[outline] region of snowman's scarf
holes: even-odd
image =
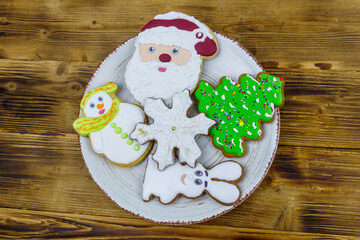
[[[90,133],[102,130],[105,127],[111,122],[118,113],[119,109],[120,101],[119,99],[113,99],[111,107],[107,113],[98,117],[81,117],[76,120],[73,124],[74,129],[81,135],[84,136],[88,136]]]

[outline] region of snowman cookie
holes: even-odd
[[[151,200],[154,197],[158,197],[160,202],[163,204],[170,204],[178,197],[181,195],[187,198],[195,199],[199,197],[205,192],[217,202],[224,205],[234,205],[240,200],[241,192],[237,182],[240,181],[243,176],[243,167],[238,163],[232,160],[222,162],[209,169],[198,163],[194,168],[176,162],[175,164],[170,166],[163,171],[159,171],[154,161],[150,157],[148,161],[143,184],[143,200],[147,202]]]
[[[129,135],[134,129],[137,123],[142,123],[146,120],[145,115],[141,108],[133,104],[125,103],[115,96],[119,86],[111,82],[103,86],[93,89],[87,92],[81,101],[80,105],[82,114],[81,117],[74,121],[73,126],[76,131],[82,136],[89,136],[93,150],[98,154],[105,157],[111,162],[116,165],[125,167],[134,165],[142,160],[151,149],[152,143],[148,143],[141,145],[135,140],[130,138]]]

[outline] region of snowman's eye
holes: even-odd
[[[95,104],[94,103],[90,103],[90,108],[94,108],[95,106]]]
[[[150,47],[149,50],[150,53],[154,53],[155,51],[155,47]]]
[[[197,185],[201,185],[202,184],[202,180],[197,178],[197,179],[194,180],[194,183]]]
[[[98,97],[99,102],[102,102],[103,101],[103,97],[101,96]]]
[[[197,170],[196,172],[195,170],[195,175],[198,176],[202,176],[203,174],[203,172],[199,170]]]
[[[179,53],[179,49],[178,48],[174,48],[172,51],[173,55],[177,55]]]

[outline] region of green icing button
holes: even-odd
[[[121,138],[126,139],[128,135],[126,133],[122,133],[121,136]]]
[[[134,148],[135,151],[139,151],[140,150],[140,146],[139,145],[135,145]]]
[[[128,139],[127,142],[128,145],[132,145],[133,144],[133,140],[132,139]]]
[[[116,127],[115,129],[115,133],[118,134],[119,134],[123,131],[122,130],[120,127]]]
[[[114,123],[111,123],[111,127],[114,128],[116,127],[116,123],[112,122]]]

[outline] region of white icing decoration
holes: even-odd
[[[250,136],[253,134],[249,131],[247,131],[247,134]]]
[[[258,133],[259,137],[260,136],[262,132],[259,128]]]
[[[267,91],[269,91],[273,90],[270,86],[269,88],[268,86]]]
[[[215,95],[218,95],[218,92],[216,91],[214,91]]]
[[[232,108],[237,108],[233,106],[232,103],[229,103],[229,106]]]
[[[253,128],[256,129],[257,129],[256,124],[255,126],[255,122],[253,122],[252,125]]]
[[[223,124],[226,122],[224,121],[220,122]]]
[[[268,117],[272,117],[274,113],[275,109],[274,110],[274,105],[275,104],[271,103],[270,104],[272,110],[272,114],[265,113],[265,116]]]
[[[253,86],[253,90],[256,91],[256,88],[254,84]]]
[[[205,85],[208,86],[210,85],[206,82]]]
[[[223,146],[223,144],[219,142],[219,137],[216,138],[217,143]]]
[[[92,147],[97,154],[105,155],[106,158],[115,163],[119,164],[128,165],[138,160],[149,148],[149,143],[140,146],[140,151],[134,151],[134,145],[139,144],[135,139],[131,145],[127,144],[128,137],[124,139],[121,136],[122,133],[130,134],[134,129],[137,123],[144,121],[145,115],[141,108],[135,105],[127,103],[120,103],[118,113],[108,125],[99,131],[90,133],[89,137],[90,137]],[[111,106],[111,103],[108,102],[108,99],[112,100],[109,94],[101,92],[103,97],[104,107]],[[120,134],[116,134],[114,128],[110,125],[115,122],[118,127],[121,127],[122,131]],[[88,101],[88,104],[91,100],[93,102],[98,98],[98,94],[94,94]],[[92,110],[87,103],[84,110],[84,113],[88,113]]]
[[[181,194],[189,198],[195,198],[201,196],[205,188],[211,197],[225,204],[232,204],[239,200],[241,194],[236,184],[242,176],[243,171],[241,165],[234,161],[225,161],[208,170],[200,164],[196,164],[193,169],[186,165],[182,165],[178,162],[170,166],[163,171],[159,171],[157,168],[156,162],[152,161],[150,155],[144,177],[143,186],[143,199],[148,202],[152,196],[157,196],[162,203],[167,204],[175,200],[178,195]],[[196,176],[195,171],[201,172],[202,176]],[[199,184],[200,185],[195,184],[195,179]],[[214,179],[218,179],[222,181],[212,180]]]
[[[265,117],[272,117],[272,114],[265,113]]]
[[[261,115],[259,111],[256,111],[257,116],[258,115]]]
[[[242,107],[247,110],[248,110],[248,109],[244,103]]]
[[[274,96],[275,100],[277,98],[277,94],[275,92]]]
[[[229,90],[225,84],[224,90],[225,89],[226,91],[230,91]]]
[[[144,124],[137,124],[135,129],[131,136],[132,138],[137,139],[141,144],[151,140],[156,140],[158,144],[153,159],[159,163],[159,169],[162,170],[167,166],[173,164],[175,161],[173,151],[176,147],[179,151],[179,161],[184,162],[193,167],[194,167],[197,158],[201,156],[201,151],[195,142],[194,137],[199,134],[208,135],[208,129],[216,122],[206,117],[203,112],[192,118],[187,118],[187,110],[191,107],[192,103],[188,90],[186,90],[174,96],[172,109],[168,109],[161,99],[146,99],[144,102],[144,109],[147,115],[153,119],[154,123],[150,125]]]
[[[222,100],[225,100],[225,96],[224,93],[221,97]]]
[[[233,128],[234,132],[238,133],[239,131],[235,128]]]
[[[247,91],[247,94],[251,95],[251,92],[249,91]]]
[[[258,99],[257,97],[256,102],[259,103],[259,98]]]
[[[234,146],[236,146],[234,142],[234,138],[233,139],[232,137],[231,142]]]
[[[278,81],[276,77],[273,77],[273,81],[275,82]]]
[[[243,150],[243,146],[242,145],[243,141],[240,137],[239,141],[239,145],[241,152],[245,151]]]
[[[208,106],[205,107],[207,111],[209,108],[209,106]]]

